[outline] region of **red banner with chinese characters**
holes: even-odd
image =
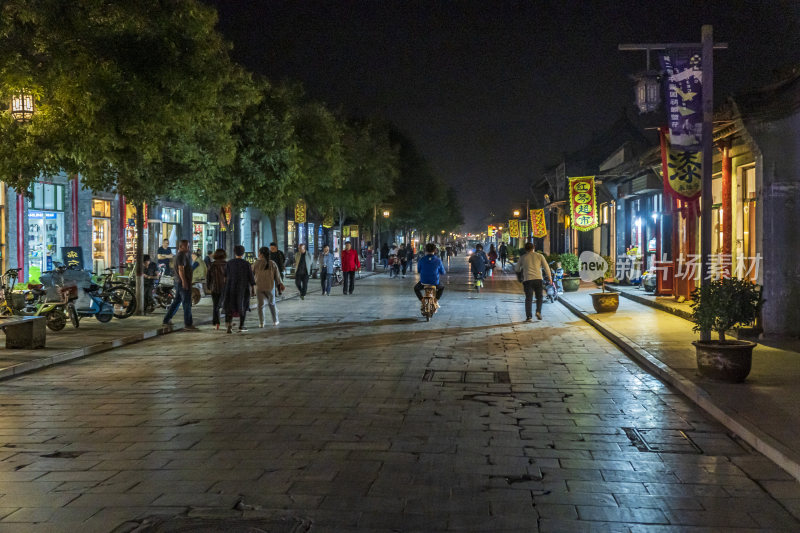
[[[546,236],[547,232],[545,216],[544,209],[535,209],[530,211],[531,221],[532,221],[533,237],[538,238],[542,238]]]
[[[581,231],[588,231],[598,226],[599,222],[595,189],[595,180],[594,176],[585,176],[581,177],[569,178],[569,195],[573,227]]]

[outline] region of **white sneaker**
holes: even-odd
[[[262,322],[259,323],[259,328],[264,328],[264,323]]]
[[[276,321],[273,322],[273,326],[278,326],[280,322],[276,320]]]

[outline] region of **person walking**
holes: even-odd
[[[184,330],[191,331],[195,331],[198,329],[193,324],[191,307],[192,305],[191,295],[192,281],[192,260],[189,253],[189,244],[187,240],[182,240],[179,242],[178,253],[175,258],[175,270],[178,277],[175,289],[177,294],[163,319],[162,325],[167,326],[172,326],[171,320],[177,311],[177,309],[182,303],[184,316]]]
[[[307,293],[308,283],[312,268],[312,259],[309,253],[307,252],[305,243],[298,246],[298,253],[296,254],[294,267],[295,275],[295,284],[300,294],[301,300],[303,299]]]
[[[284,253],[278,249],[277,243],[271,242],[269,246],[270,253],[270,257],[278,266],[279,273],[283,278],[286,264],[286,258]]]
[[[405,245],[401,245],[398,251],[398,258],[400,262],[400,266],[402,274],[402,278],[405,278],[406,273],[408,268],[408,264],[407,253]]]
[[[531,243],[526,243],[524,248],[525,252],[520,258],[514,268],[517,273],[521,272],[523,279],[523,286],[525,294],[525,302],[526,322],[532,321],[532,302],[534,292],[536,296],[536,316],[538,320],[542,320],[541,314],[543,298],[543,277],[542,270],[546,271],[546,279],[551,280],[552,276],[551,272],[546,260],[542,254],[534,251],[534,245]]]
[[[226,272],[227,268],[226,257],[226,253],[224,249],[218,249],[212,253],[213,260],[207,271],[207,286],[212,298],[212,325],[219,330],[220,322],[220,308],[222,304],[222,296],[224,292],[226,284]]]
[[[319,265],[322,293],[322,295],[330,295],[332,284],[332,280],[334,273],[334,265],[335,257],[328,245],[324,245],[322,252],[319,258]]]
[[[343,294],[353,294],[355,277],[355,273],[361,266],[357,252],[353,250],[350,242],[349,241],[345,243],[345,248],[342,252],[341,257],[341,266],[343,274]]]
[[[504,269],[507,259],[508,255],[508,251],[505,242],[501,242],[500,246],[499,244],[498,252],[501,263],[501,269]]]
[[[243,259],[245,248],[241,245],[235,245],[234,250],[235,258],[228,262],[226,266],[226,281],[223,297],[226,319],[226,333],[232,333],[232,321],[235,316],[239,316],[239,332],[247,331],[245,324],[246,314],[249,309],[249,300],[252,288],[256,285],[250,263]]]
[[[145,315],[149,309],[151,313],[155,306],[153,294],[155,280],[159,279],[159,270],[157,264],[151,261],[151,257],[147,254],[143,254],[143,268],[144,293]]]
[[[416,255],[414,251],[413,244],[409,244],[406,250],[406,254],[408,265],[408,270],[413,273],[414,267],[414,260]]]
[[[388,260],[390,252],[388,243],[384,242],[381,247],[380,252],[381,260],[384,270],[386,270],[388,266]]]
[[[369,243],[364,255],[365,270],[368,272],[372,272],[374,269],[374,255],[373,246]]]
[[[266,303],[269,307],[272,318],[273,326],[279,325],[278,314],[276,304],[276,289],[282,287],[282,279],[276,263],[270,259],[270,250],[266,247],[259,248],[259,258],[252,266],[253,273],[255,281],[255,288],[258,308],[259,324],[260,329],[264,327],[264,307]]]

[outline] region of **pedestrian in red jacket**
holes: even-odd
[[[355,275],[356,271],[360,269],[361,265],[356,251],[352,249],[351,243],[349,241],[345,243],[345,248],[341,254],[341,266],[343,274],[343,294],[353,294]]]

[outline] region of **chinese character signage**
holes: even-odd
[[[547,234],[547,230],[546,226],[544,209],[535,209],[530,212],[532,224],[533,237],[538,238],[544,238]]]
[[[677,151],[667,144],[667,165],[668,175],[664,182],[667,194],[687,201],[697,199],[702,191],[702,151]]]
[[[528,228],[528,221],[526,220],[519,220],[519,226],[520,236],[523,238],[527,238],[529,237]]]
[[[306,204],[304,200],[299,200],[296,204],[295,209],[294,222],[297,224],[301,224],[306,222]]]
[[[245,252],[244,256],[243,257],[244,260],[251,264],[255,263],[257,259],[255,253],[253,252]]]
[[[494,236],[496,232],[497,231],[495,226],[489,224],[487,234],[490,237]]]
[[[357,225],[353,225],[349,226],[349,234],[351,238],[358,238],[359,234],[358,227]]]
[[[84,263],[82,247],[62,247],[62,259],[64,264],[68,267],[80,270],[84,270]]]
[[[520,236],[519,219],[510,219],[508,226],[508,233],[509,237],[514,238],[519,238]]]
[[[666,106],[668,113],[668,122],[671,135],[672,146],[680,150],[701,151],[703,117],[702,110],[701,53],[696,50],[666,50],[660,57],[662,67],[666,73],[665,80],[667,97]]]
[[[573,228],[583,231],[588,231],[598,226],[599,221],[598,216],[595,188],[594,176],[569,178],[569,195],[571,211],[571,220]]]

